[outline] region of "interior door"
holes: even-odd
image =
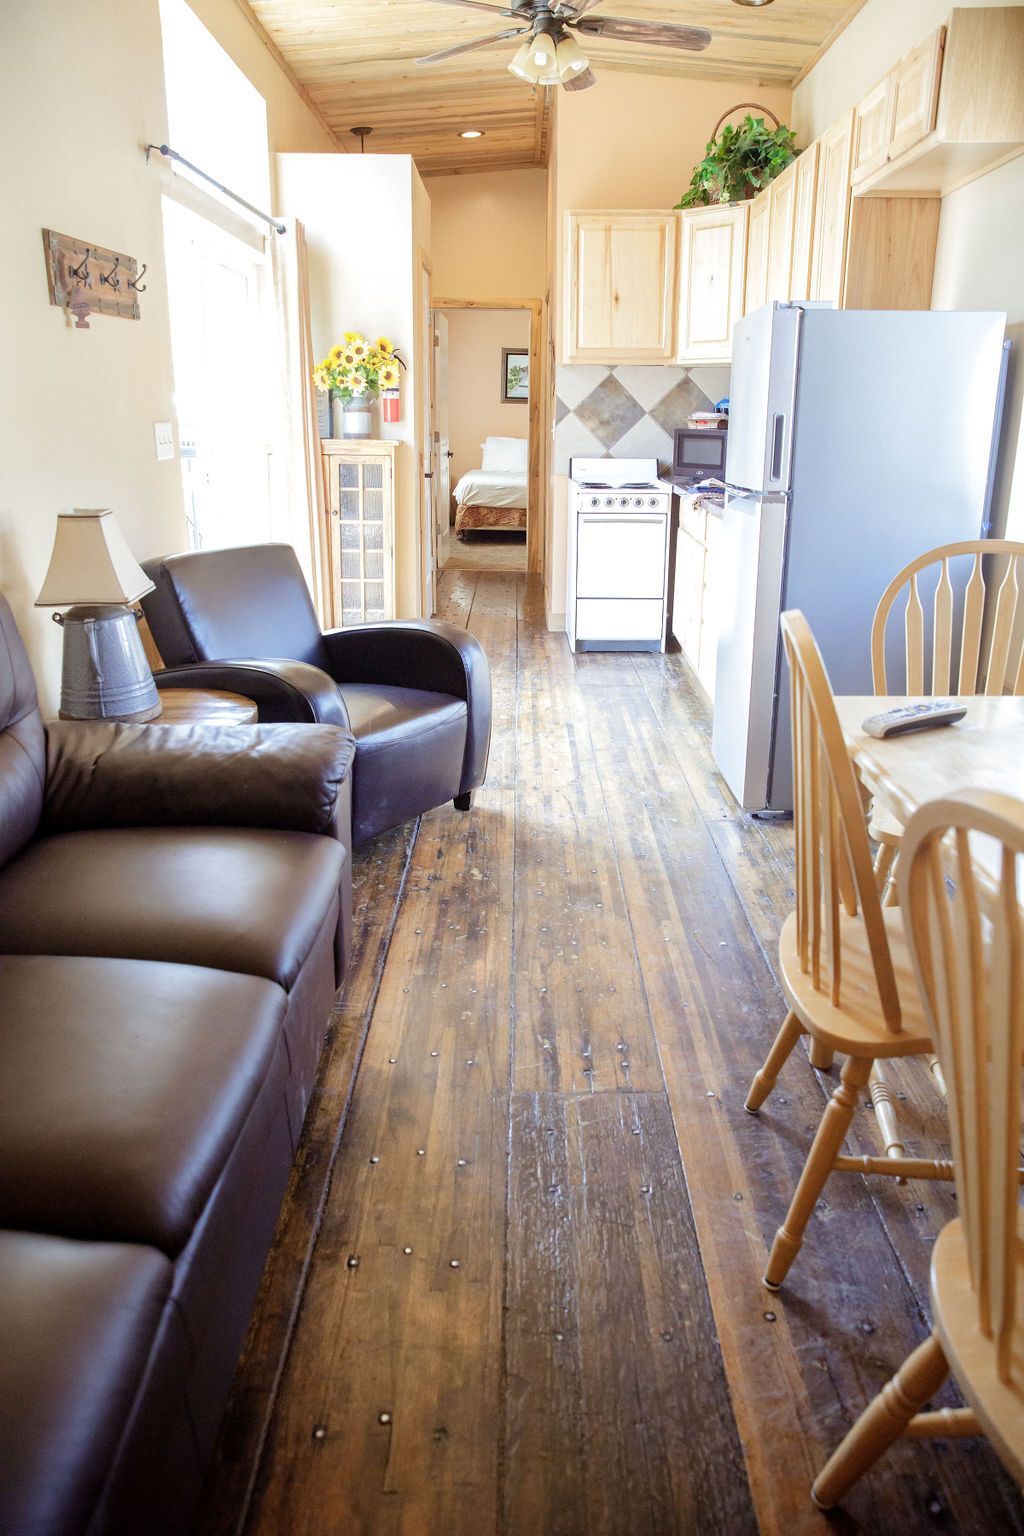
[[[434,424],[437,474],[436,497],[436,518],[438,562],[442,567],[447,561],[449,552],[451,509],[451,471],[453,454],[450,442],[448,387],[448,319],[442,311],[434,311]]]
[[[422,352],[419,374],[422,384],[420,436],[421,472],[420,526],[423,551],[422,564],[422,612],[424,617],[432,617],[436,607],[436,524],[434,418],[433,314],[431,298],[431,277],[427,264],[421,264],[421,311],[419,331],[419,342]]]

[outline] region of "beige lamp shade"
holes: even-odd
[[[76,509],[60,513],[51,560],[35,606],[63,607],[77,605],[130,604],[155,588],[131,553],[112,511],[108,509]]]

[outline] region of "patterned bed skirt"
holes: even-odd
[[[525,531],[527,526],[527,512],[525,508],[521,508],[468,505],[458,504],[456,509],[455,530],[458,537],[466,532],[484,529],[521,530]]]

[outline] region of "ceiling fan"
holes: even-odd
[[[526,83],[548,87],[560,85],[568,91],[584,90],[597,83],[588,59],[576,38],[591,36],[698,51],[711,44],[711,33],[703,28],[614,17],[588,15],[602,0],[512,0],[504,6],[485,3],[481,0],[435,0],[439,3],[458,5],[507,17],[517,24],[502,31],[417,59],[417,64],[432,65],[472,51],[514,39],[523,39],[507,69]]]

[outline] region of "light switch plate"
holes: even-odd
[[[154,424],[154,435],[156,455],[157,460],[169,460],[175,457],[174,441],[172,424],[168,422],[159,422]]]

